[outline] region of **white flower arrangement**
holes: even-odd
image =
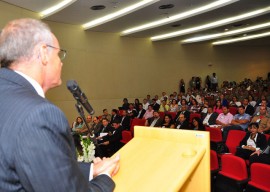
[[[80,136],[81,143],[83,151],[83,156],[78,156],[78,161],[91,162],[95,157],[95,146],[94,144],[89,137],[85,136]]]

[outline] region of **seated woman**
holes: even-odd
[[[171,104],[170,107],[170,112],[177,112],[178,110],[178,105],[176,100],[174,99],[173,99]]]
[[[175,128],[175,126],[173,122],[172,117],[170,114],[166,114],[164,117],[163,122],[161,127],[164,128]]]
[[[72,127],[72,131],[75,132],[80,132],[81,128],[82,129],[84,125],[83,119],[81,117],[77,117],[75,122],[73,122]]]
[[[203,124],[201,119],[198,117],[194,117],[192,121],[192,129],[195,130],[205,131],[205,128]]]
[[[199,113],[201,108],[200,107],[195,99],[194,98],[191,102],[190,111],[192,113]]]
[[[250,157],[249,158],[250,166],[253,163],[260,163],[269,164],[270,166],[270,138],[268,141],[268,144],[266,148],[262,150],[258,150],[252,153]]]
[[[229,106],[232,107],[239,107],[241,104],[241,102],[237,100],[239,99],[235,96],[233,96],[232,99],[232,101],[230,101]]]
[[[266,147],[267,143],[265,135],[262,134],[258,132],[259,125],[257,124],[259,123],[250,123],[248,128],[249,130],[246,135],[240,143],[240,146],[237,148],[236,155],[244,159],[249,159],[250,156],[253,152],[264,149]]]
[[[214,111],[215,112],[219,114],[223,112],[222,109],[221,101],[219,100],[217,100],[215,105],[213,109]]]

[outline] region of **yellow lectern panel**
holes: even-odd
[[[176,191],[191,192],[199,191],[206,192],[210,192],[210,158],[209,133],[201,131],[193,131],[172,129],[143,127],[135,126],[135,137],[121,149],[118,153],[120,153],[120,169],[117,175],[112,178],[116,184],[115,192],[172,192]]]

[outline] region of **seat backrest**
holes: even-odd
[[[270,134],[264,134],[266,138],[266,139],[268,142],[270,138]]]
[[[206,127],[205,130],[210,132],[210,141],[215,142],[222,142],[222,134],[221,129],[217,128],[210,127]]]
[[[237,107],[231,107],[233,106],[229,107],[229,112],[234,116],[237,112],[238,108],[237,110]]]
[[[218,170],[219,168],[218,157],[216,151],[212,150],[210,150],[210,165],[211,171]]]
[[[239,181],[244,180],[248,178],[248,175],[245,160],[239,157],[229,154],[225,155],[222,155],[221,158],[221,170],[219,173],[225,176],[233,179]]]
[[[226,141],[226,145],[228,148],[230,153],[235,154],[236,150],[236,147],[239,146],[240,143],[243,138],[245,137],[246,133],[245,131],[237,130],[230,130],[228,134],[228,136]]]
[[[189,121],[191,124],[194,117],[197,117],[201,118],[201,114],[197,113],[190,113],[190,117]]]
[[[270,165],[259,163],[253,163],[251,166],[251,175],[250,177],[251,179],[249,183],[250,184],[262,190],[266,191],[270,191],[270,184],[269,180],[270,176]]]
[[[146,119],[145,121],[145,119],[141,119],[136,118],[132,119],[131,123],[130,130],[133,136],[134,132],[134,126],[137,126],[135,125],[140,126],[145,126]]]
[[[176,119],[175,118],[177,114],[176,112],[166,112],[166,114],[170,114],[172,117],[172,119]]]
[[[124,143],[128,143],[133,137],[132,138],[132,133],[129,131],[126,130],[122,131],[122,138],[121,142]]]
[[[164,119],[165,113],[166,112],[158,112],[160,117],[160,118]]]

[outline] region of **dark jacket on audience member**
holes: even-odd
[[[177,122],[179,118],[180,113],[181,114],[184,114],[185,117],[188,122],[189,122],[190,116],[190,112],[186,110],[187,111],[181,111],[177,112],[176,116],[175,117],[174,122]]]
[[[142,119],[146,111],[147,110],[143,109],[140,111],[139,110],[136,118]]]
[[[181,125],[180,121],[177,121],[175,127],[177,129],[187,129],[191,129],[189,125],[189,121],[187,119],[184,121],[183,122]],[[180,125],[180,127],[178,128],[178,125]]]
[[[163,122],[162,118],[160,116],[159,118],[156,122],[154,126],[155,127],[161,127]],[[153,117],[147,119],[149,126],[151,125],[155,118]]]
[[[219,114],[215,112],[213,112],[210,117],[208,121],[208,124],[211,125],[215,125],[216,124],[216,120]],[[204,113],[202,116],[202,121],[204,121],[204,120],[207,115],[207,113]]]
[[[124,130],[122,126],[118,127],[120,128],[114,129],[114,132],[113,130],[112,135],[107,135],[103,137],[104,142],[105,141],[109,141],[109,146],[108,146],[110,150],[114,153],[120,149],[123,145],[120,141],[122,138],[122,131]]]
[[[124,116],[126,117],[121,117],[120,120],[121,123],[120,123],[124,130],[129,130],[130,128],[130,122],[131,120],[129,116]]]
[[[253,115],[255,111],[253,106],[251,105],[247,105],[247,107],[245,109],[245,113],[251,115],[249,116],[253,116]]]

